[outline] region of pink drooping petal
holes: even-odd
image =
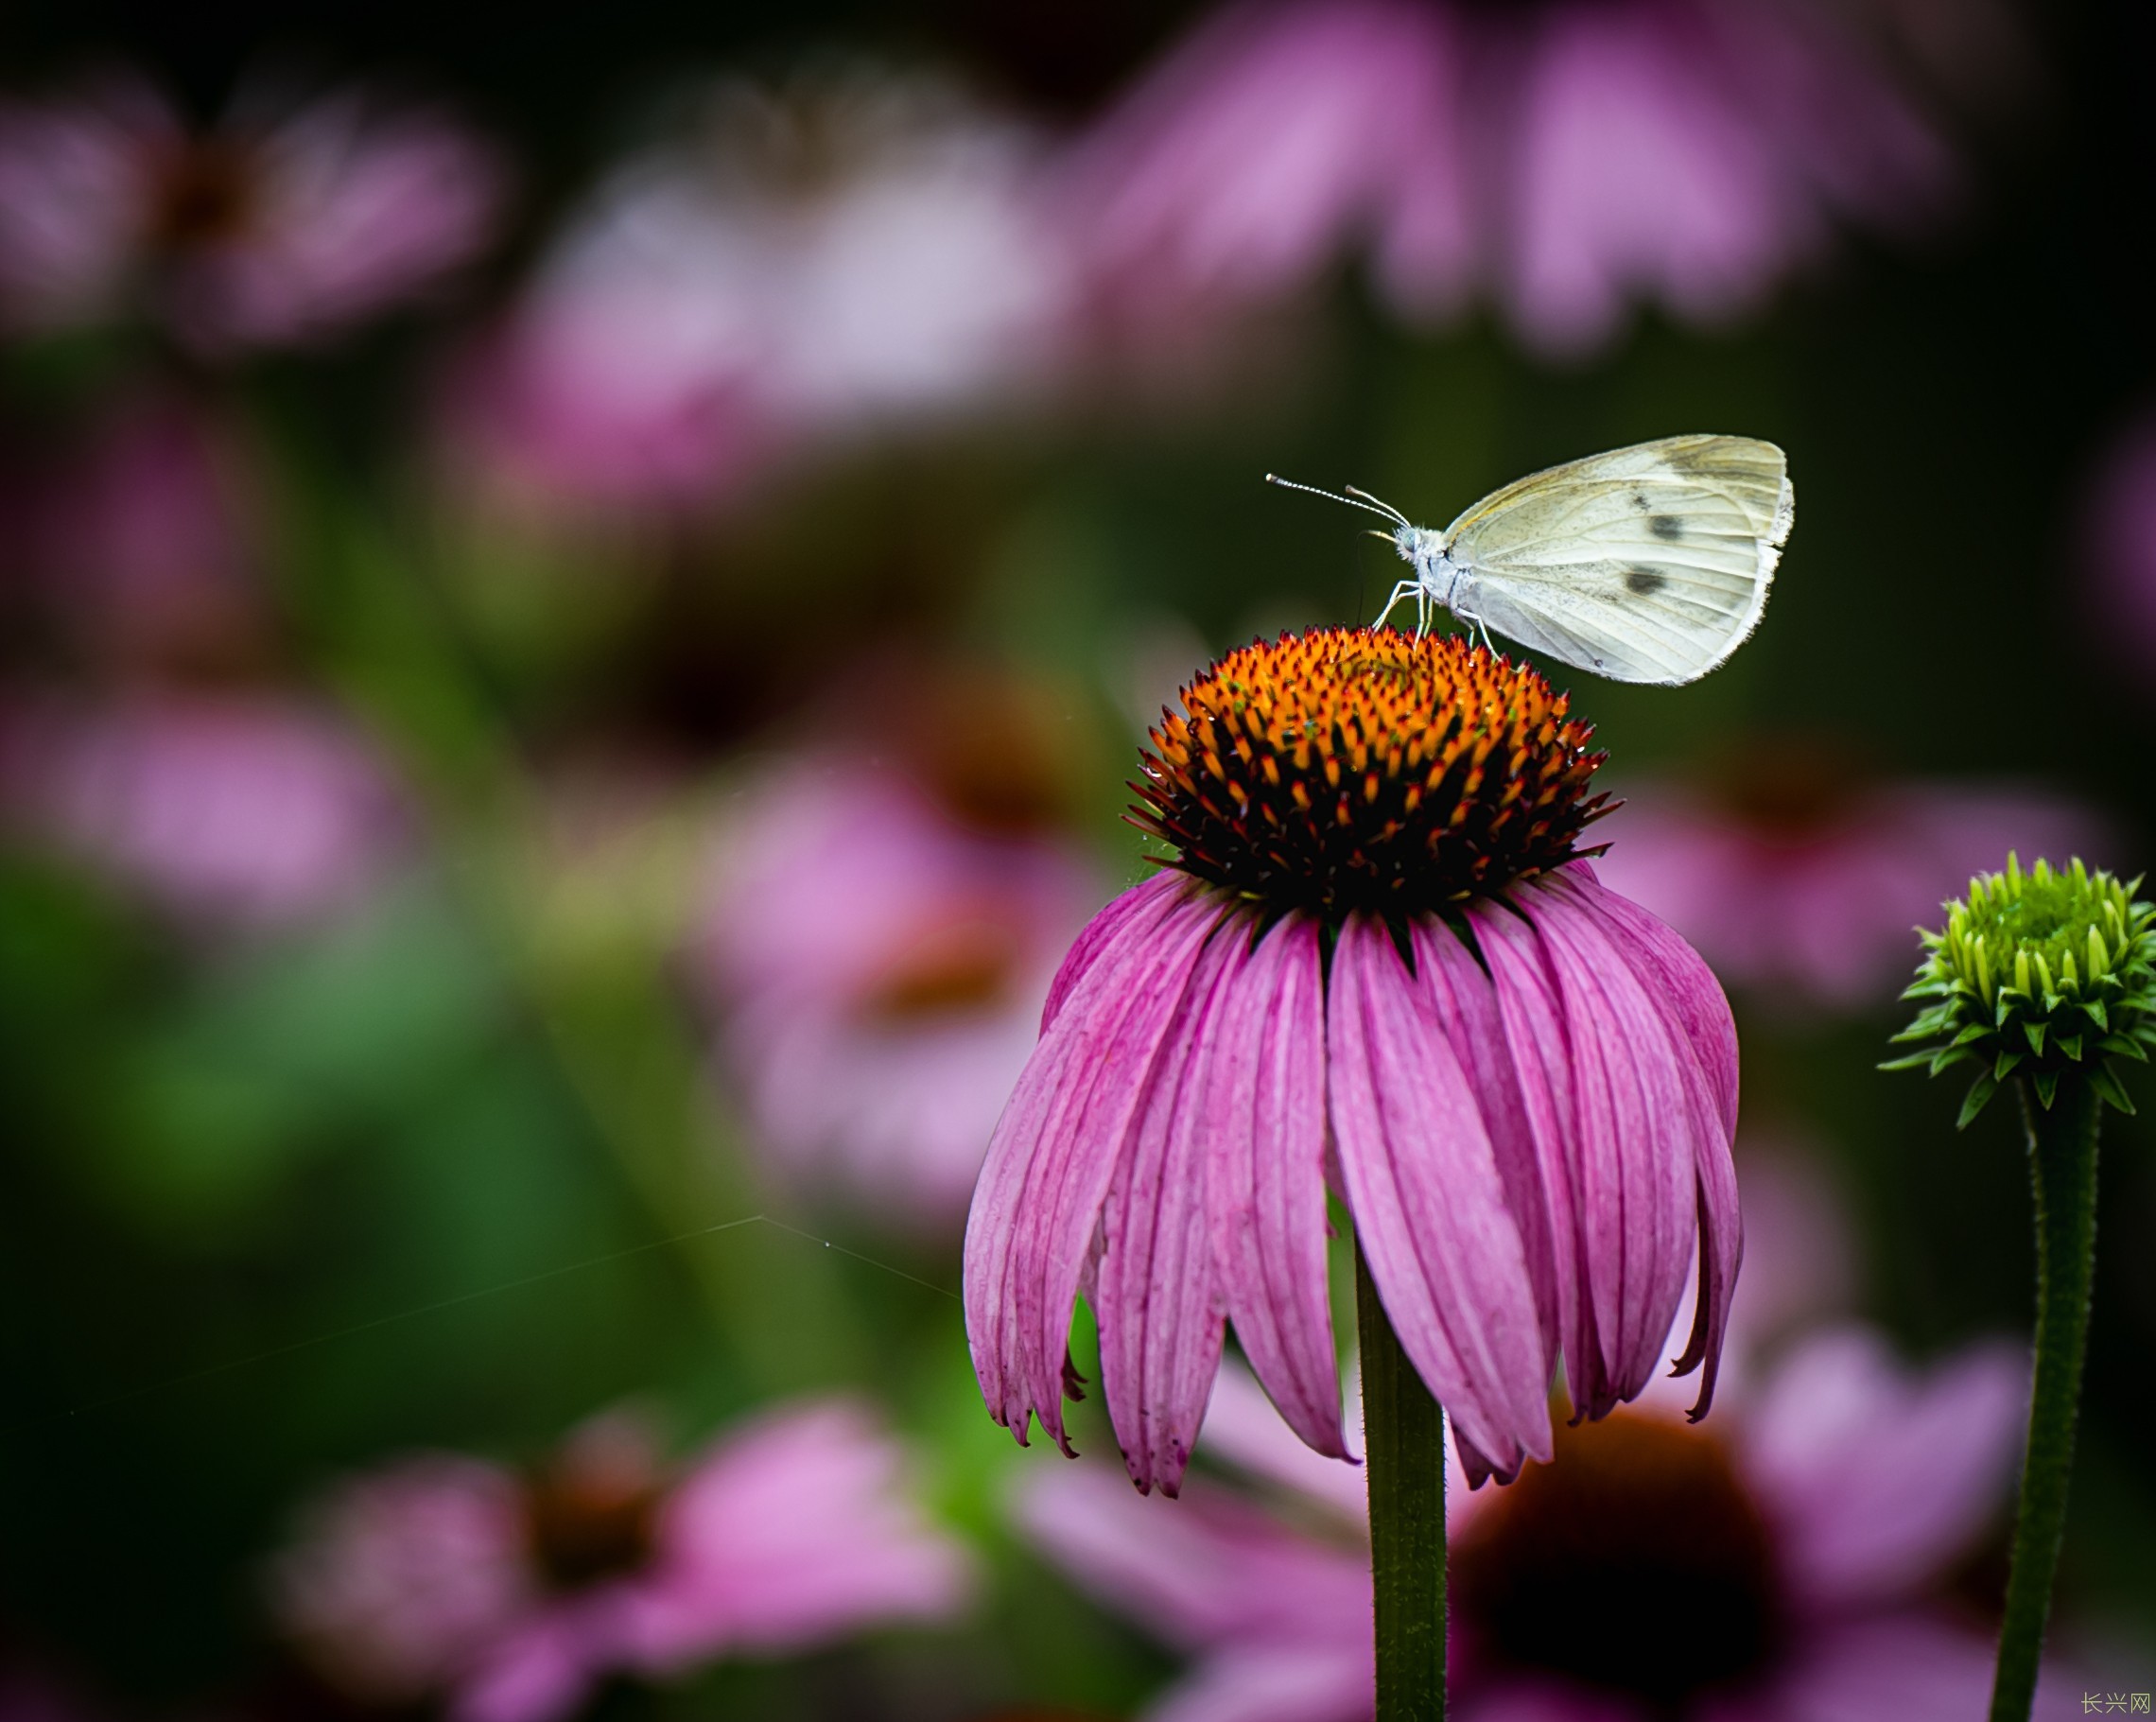
[[[2008,1343],[1974,1347],[1921,1374],[1900,1365],[1877,1333],[1846,1327],[1813,1337],[1779,1369],[1747,1424],[1749,1470],[1782,1522],[1786,1569],[1802,1593],[1822,1603],[1855,1608],[1907,1592],[1964,1550],[2000,1510],[2012,1475],[2027,1405],[2028,1364],[2025,1353]]]
[[[1325,997],[1316,923],[1297,914],[1277,922],[1228,978],[1206,1039],[1204,1100],[1195,1125],[1204,1148],[1205,1204],[1221,1286],[1242,1348],[1291,1426],[1318,1452],[1344,1457],[1338,1365],[1330,1319],[1327,1258]]]
[[[1507,1209],[1516,1217],[1536,1296],[1545,1354],[1554,1358],[1558,1350],[1556,1274],[1549,1205],[1536,1155],[1534,1137],[1504,1034],[1495,989],[1482,965],[1457,936],[1434,919],[1419,918],[1411,924],[1411,941],[1417,980],[1426,989],[1474,1090],[1504,1188]]]
[[[1739,1098],[1739,1052],[1733,1018],[1718,980],[1697,952],[1666,923],[1627,897],[1602,885],[1588,862],[1576,862],[1558,870],[1544,882],[1547,889],[1576,896],[1585,906],[1624,931],[1659,977],[1660,984],[1704,1066],[1728,1133],[1735,1133]]]
[[[1417,983],[1382,924],[1358,915],[1344,925],[1334,955],[1328,1017],[1331,1122],[1358,1239],[1392,1324],[1411,1360],[1457,1425],[1461,1439],[1500,1475],[1512,1476],[1527,1455],[1547,1459],[1552,1450],[1546,1396],[1551,1362],[1543,1347],[1534,1282],[1472,1086],[1453,1052],[1430,993]]]
[[[1226,996],[1247,960],[1243,929],[1231,921],[1206,945],[1163,1040],[1167,1046],[1192,1048],[1189,1056],[1165,1065],[1152,1084],[1108,1191],[1103,1216],[1104,1247],[1091,1294],[1098,1320],[1103,1390],[1131,1479],[1140,1491],[1176,1494],[1205,1412],[1222,1345],[1226,1307],[1216,1284],[1206,1195],[1205,1142],[1200,1124],[1207,1106],[1204,1075],[1207,1044],[1222,1028]]]
[[[1569,1384],[1577,1412],[1595,1418],[1642,1390],[1654,1371],[1691,1264],[1695,1230],[1705,1084],[1689,1043],[1659,998],[1659,976],[1638,972],[1637,960],[1577,896],[1533,884],[1513,891],[1515,910],[1486,900],[1469,913],[1492,974],[1551,1199],[1558,1253],[1572,1252],[1573,1309],[1559,1311]]]
[[[1678,1024],[1698,1062],[1684,1071],[1692,1095],[1698,1178],[1699,1278],[1692,1334],[1672,1368],[1679,1376],[1704,1365],[1692,1418],[1696,1421],[1712,1406],[1744,1244],[1743,1225],[1731,1148],[1739,1111],[1739,1057],[1733,1019],[1720,985],[1701,958],[1667,925],[1623,896],[1602,887],[1583,862],[1556,873],[1540,888],[1561,899],[1570,899],[1601,922],[1619,943],[1628,946],[1641,973],[1658,978],[1657,997]],[[1713,1110],[1707,1117],[1696,1089],[1703,1078]]]
[[[969,1346],[990,1412],[1024,1441],[1029,1411],[1068,1452],[1061,1414],[1069,1324],[1080,1279],[1096,1245],[1101,1211],[1171,1023],[1202,947],[1222,918],[1216,900],[1191,888],[1151,895],[1147,913],[1131,917],[1074,986],[1033,1055],[992,1138],[969,1217],[965,1250],[965,1299]]]
[[[1160,898],[1174,896],[1190,888],[1187,875],[1164,870],[1123,892],[1094,915],[1072,943],[1051,983],[1043,1010],[1040,1031],[1045,1037],[1070,994],[1105,949],[1109,948],[1132,921],[1156,913]]]

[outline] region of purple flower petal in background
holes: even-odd
[[[1058,183],[1092,273],[1115,294],[1208,304],[1276,296],[1300,289],[1351,248],[1373,243],[1426,303],[1459,297],[1473,263],[1467,232],[1456,23],[1447,9],[1382,0],[1349,0],[1349,4],[1233,6],[1207,22],[1077,146]]]
[[[191,131],[158,92],[134,78],[114,77],[78,96],[0,108],[0,327],[46,330],[106,320],[130,307],[161,320],[188,345],[208,354],[320,340],[429,287],[475,256],[492,233],[506,183],[496,155],[458,123],[426,109],[395,107],[349,90],[301,103],[254,92],[212,130]]]
[[[1779,280],[1823,248],[1831,217],[1852,217],[1891,230],[1923,218],[1941,203],[1956,177],[1944,144],[1883,71],[1813,8],[1721,0],[1639,0],[1615,8],[1566,2],[1528,27],[1506,165],[1496,186],[1506,298],[1524,335],[1548,352],[1577,352],[1607,340],[1635,295],[1696,323],[1719,323],[1756,304]]]
[[[542,1470],[521,1479],[497,1466],[444,1455],[423,1455],[341,1485],[319,1501],[272,1572],[271,1600],[282,1625],[320,1670],[356,1696],[379,1703],[442,1697],[459,1722],[551,1722],[573,1712],[600,1678],[616,1671],[663,1677],[726,1654],[782,1655],[888,1622],[943,1619],[963,1604],[969,1572],[961,1549],[928,1525],[900,1491],[901,1453],[860,1405],[832,1400],[769,1414],[728,1435],[675,1473],[658,1464],[647,1430],[618,1416],[585,1427]]]
[[[329,712],[272,695],[189,695],[136,694],[111,703],[24,702],[0,714],[0,800],[11,824],[79,856],[151,898],[182,921],[224,928],[313,919],[349,905],[379,880],[409,835],[409,814],[382,762],[359,735]]]
[[[484,352],[451,379],[443,419],[450,457],[539,505],[554,491],[600,502],[675,502],[721,499],[772,456],[801,444],[1000,405],[1033,388],[1065,337],[1068,289],[1059,239],[1031,191],[1038,146],[1027,130],[938,80],[858,69],[779,88],[727,81],[708,93],[692,133],[618,169],[553,243],[530,286]]]
[[[970,829],[940,800],[902,774],[812,756],[785,766],[729,810],[690,956],[692,975],[719,1011],[722,1063],[739,1085],[770,1167],[784,1182],[837,1188],[906,1223],[941,1228],[964,1209],[998,1114],[1033,1045],[1054,965],[1101,896],[1093,870],[1075,850],[1042,833]]]
[[[1197,305],[1262,301],[1303,287],[1354,253],[1368,253],[1380,291],[1411,321],[1450,317],[1478,287],[1501,300],[1531,345],[1556,355],[1606,341],[1634,298],[1657,303],[1684,321],[1713,324],[1747,309],[1822,248],[1836,219],[1897,230],[1927,219],[1950,198],[1958,176],[1939,133],[1859,33],[1797,0],[1547,0],[1516,9],[1482,9],[1442,0],[1362,0],[1344,6],[1261,0],[1227,8],[1199,27],[1077,147],[1069,182],[1069,221],[1096,273]]]
[[[1792,755],[1797,792],[1769,801],[1753,795],[1726,804],[1673,784],[1642,784],[1601,829],[1611,846],[1595,866],[1604,882],[1663,917],[1697,948],[1727,984],[1818,1009],[1853,1010],[1890,1002],[1905,981],[1915,926],[1935,917],[1939,903],[2006,852],[2101,855],[2104,834],[2096,816],[2053,791],[1905,781],[1850,789],[1850,774],[1820,774],[1808,756]]]

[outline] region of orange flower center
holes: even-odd
[[[1142,759],[1132,821],[1175,847],[1180,869],[1273,907],[1338,914],[1357,910],[1403,914],[1486,895],[1575,857],[1579,832],[1609,804],[1589,787],[1605,756],[1590,751],[1591,730],[1539,673],[1450,635],[1417,639],[1400,632],[1331,627],[1231,652],[1182,692],[1182,712],[1166,714]]]
[[[1782,1615],[1771,1535],[1718,1440],[1702,1431],[1652,1416],[1621,1412],[1597,1424],[1557,1429],[1554,1463],[1531,1466],[1471,1523],[1453,1557],[1454,1593],[1463,1624],[1495,1661],[1515,1668],[1551,1672],[1642,1699],[1654,1713],[1680,1711],[1691,1695],[1738,1682],[1769,1661],[1780,1640]]]

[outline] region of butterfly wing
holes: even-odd
[[[1723,662],[1757,625],[1794,513],[1783,451],[1768,442],[1697,434],[1638,444],[1551,468],[1506,486],[1465,512],[1447,532],[1447,556],[1467,571],[1455,608],[1492,630],[1574,666],[1622,681],[1673,685],[1694,681]]]

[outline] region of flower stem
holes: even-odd
[[[1376,1722],[1427,1722],[1444,1715],[1446,1684],[1446,1560],[1443,1413],[1400,1347],[1358,1246],[1357,1291],[1375,1615]]]
[[[2041,1107],[2024,1083],[2021,1101],[2028,1136],[2037,1242],[2035,1365],[2029,1425],[1990,1722],[2025,1722],[2030,1715],[2062,1537],[2090,1311],[2095,1241],[2099,1096],[2078,1073],[2060,1078],[2052,1107]]]

